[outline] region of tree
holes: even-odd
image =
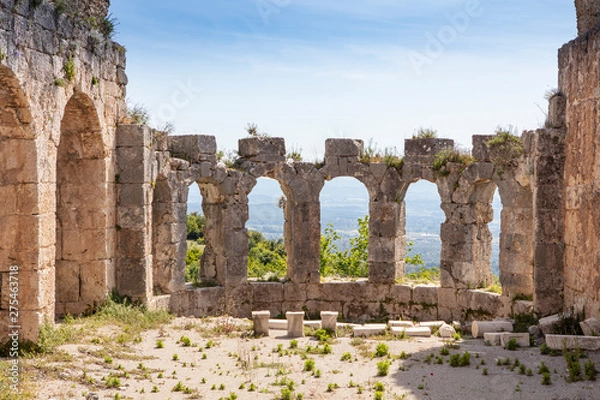
[[[204,242],[204,230],[206,223],[206,216],[200,215],[197,211],[187,215],[186,226],[187,224],[187,240],[191,240],[196,241],[201,244],[205,243]]]
[[[252,278],[275,280],[280,279],[285,277],[287,270],[287,266],[286,253],[283,239],[271,240],[266,238],[259,232],[250,230],[248,233],[249,254],[248,255],[248,276]]]
[[[369,218],[367,216],[358,219],[358,236],[350,239],[350,249],[340,252],[335,242],[341,238],[330,223],[325,229],[325,233],[321,236],[320,249],[320,271],[322,276],[357,277],[368,277],[368,270]]]

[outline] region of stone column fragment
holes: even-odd
[[[290,312],[286,312],[287,326],[287,332],[289,337],[304,337],[304,327],[303,323],[304,317],[304,312]]]
[[[252,314],[254,334],[257,336],[269,336],[269,325],[270,311],[253,311]]]

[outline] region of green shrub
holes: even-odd
[[[466,352],[465,351],[462,355],[458,353],[456,354],[452,354],[449,361],[451,366],[454,367],[461,367],[470,365],[470,353]]]
[[[550,372],[545,372],[543,373],[542,374],[542,385],[551,385],[552,383],[551,376]]]
[[[375,357],[383,357],[388,355],[389,353],[389,347],[387,344],[383,343],[379,343],[376,347],[375,353]]]
[[[304,369],[302,370],[309,372],[314,370],[315,364],[315,363],[313,359],[307,359],[304,364]]]
[[[505,349],[510,351],[514,351],[520,346],[515,338],[511,338],[508,342],[505,347]]]
[[[191,340],[190,338],[186,336],[182,336],[179,341],[183,347],[189,347],[192,345]]]
[[[592,381],[596,381],[597,371],[594,363],[591,359],[584,364],[584,371],[587,379]]]
[[[385,360],[386,361],[381,361],[377,363],[377,375],[380,376],[387,376],[389,372],[390,365],[389,361]]]

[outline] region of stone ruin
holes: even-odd
[[[599,97],[600,4],[591,0],[576,0],[579,36],[559,51],[559,91],[551,98],[546,128],[522,134],[522,155],[506,160],[489,146],[490,136],[474,136],[472,154],[476,161],[469,165],[449,162],[441,172],[434,167],[435,154],[455,147],[450,139],[407,139],[402,166],[365,161],[362,140],[327,139],[323,165],[287,160],[284,139],[252,137],[239,140],[239,163],[230,169],[217,160],[216,137],[200,135],[170,136],[142,125],[128,124],[125,102],[125,50],[101,30],[110,3],[106,0],[74,1],[69,2],[0,0],[0,334],[5,335],[13,323],[9,318],[11,272],[19,271],[19,322],[24,338],[36,340],[40,325],[66,313],[77,314],[104,300],[112,289],[154,308],[166,308],[177,314],[199,316],[224,314],[249,317],[253,310],[270,310],[274,315],[292,311],[335,311],[348,320],[403,317],[425,320],[482,319],[533,310],[543,316],[571,309],[600,318],[600,138],[597,108]],[[369,281],[322,284],[319,273],[320,191],[326,181],[341,176],[354,177],[364,184],[369,194]],[[410,184],[423,179],[436,184],[446,219],[441,228],[441,286],[395,284],[405,271],[405,195]],[[288,266],[285,282],[249,282],[247,278],[248,250],[248,195],[261,176],[277,180],[286,196],[284,234]],[[185,283],[186,223],[188,187],[195,182],[200,186],[206,218],[206,243],[200,278],[206,287],[197,288]],[[492,196],[497,187],[502,201],[500,261],[501,295],[476,290],[490,283]],[[517,300],[532,297],[534,303]]]

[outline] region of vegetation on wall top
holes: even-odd
[[[517,130],[514,126],[502,127],[499,126],[495,132],[495,137],[491,139],[487,142],[487,147],[490,153],[490,159],[496,166],[502,169],[516,166],[519,158],[523,155],[523,148],[521,139],[517,134]]]
[[[414,139],[434,138],[438,138],[438,131],[432,128],[427,128],[421,127],[417,129],[416,129],[412,137]]]
[[[444,150],[436,154],[434,159],[433,168],[438,174],[440,176],[446,176],[450,174],[450,170],[447,168],[448,163],[455,163],[461,165],[461,172],[465,168],[477,160],[470,154],[470,152],[458,149],[453,150]]]

